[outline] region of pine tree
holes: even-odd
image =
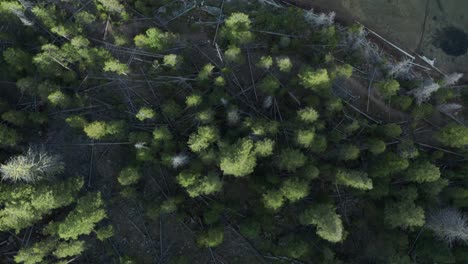
[[[263,198],[263,202],[266,208],[274,210],[277,210],[283,206],[284,202],[284,198],[285,198],[282,192],[278,190],[271,190],[262,195],[264,196],[261,197]]]
[[[368,149],[372,154],[376,155],[380,154],[384,152],[386,148],[386,145],[384,141],[378,139],[372,138],[371,138],[367,140]]]
[[[44,259],[55,249],[56,242],[51,240],[48,240],[35,243],[32,246],[20,249],[14,259],[16,263],[32,264],[39,263],[43,263]]]
[[[21,139],[21,137],[17,132],[17,131],[11,128],[10,128],[3,124],[0,124],[0,146],[13,146],[17,144]]]
[[[317,92],[329,87],[330,83],[330,80],[327,69],[321,69],[314,71],[310,69],[305,69],[298,75],[300,79],[300,84],[306,88],[314,91]]]
[[[285,170],[292,172],[294,172],[299,168],[305,165],[307,159],[305,155],[300,151],[296,149],[286,148],[288,149],[283,149],[280,154],[278,165],[279,168]]]
[[[141,107],[135,117],[139,120],[142,121],[149,119],[151,119],[155,118],[156,114],[155,111],[148,107]]]
[[[52,254],[56,257],[60,259],[80,255],[86,248],[85,242],[82,240],[75,240],[77,241],[61,242],[59,243],[56,248],[53,252]]]
[[[189,148],[194,152],[199,152],[208,148],[211,144],[215,143],[218,139],[218,132],[216,128],[212,126],[203,126],[199,127],[196,133],[192,133],[189,138],[188,143]]]
[[[316,204],[305,210],[299,217],[302,224],[307,225],[312,225],[316,226],[317,230],[317,235],[324,239],[333,243],[339,242],[344,239],[344,230],[343,226],[342,221],[339,215],[335,213],[335,207],[330,204]]]
[[[81,235],[85,235],[89,234],[93,231],[96,224],[107,217],[106,212],[103,207],[104,203],[99,192],[90,193],[78,199],[76,207],[67,215],[63,221],[59,222],[51,222],[46,228],[44,232],[52,235],[56,235],[65,240],[76,239]]]
[[[285,198],[292,202],[294,202],[302,199],[308,196],[310,188],[309,186],[309,182],[306,180],[301,179],[297,178],[292,178],[285,180],[282,184],[281,188],[281,192]]]
[[[377,84],[377,88],[382,96],[386,99],[390,98],[392,96],[396,95],[396,94],[400,88],[400,85],[398,81],[391,79],[393,80],[387,80]]]
[[[256,66],[260,68],[262,68],[266,70],[270,69],[273,64],[273,60],[271,56],[262,56],[258,62],[257,62]]]
[[[276,63],[278,67],[281,72],[286,72],[284,73],[290,72],[293,66],[293,65],[289,57],[285,56],[284,57],[280,57],[276,58]]]
[[[221,149],[220,156],[220,168],[224,174],[228,175],[232,175],[236,177],[240,177],[245,176],[252,173],[256,165],[256,158],[254,144],[252,140],[243,138],[245,139],[241,139],[235,144]]]
[[[353,145],[349,144],[344,144],[346,145],[341,146],[338,152],[338,158],[341,160],[354,160],[358,158],[360,154],[360,152],[359,148]]]
[[[0,231],[14,230],[17,232],[41,220],[45,215],[50,214],[52,210],[70,205],[74,200],[78,192],[83,187],[83,182],[82,178],[71,178],[66,181],[52,184],[48,182],[42,182],[35,185],[0,185],[0,202],[1,206],[0,213]]]
[[[316,110],[311,107],[307,107],[307,108],[302,109],[297,112],[299,118],[302,122],[309,123],[313,123],[318,119],[319,115]]]
[[[225,25],[221,28],[220,35],[228,40],[232,44],[244,44],[252,41],[254,37],[250,30],[251,26],[251,22],[249,16],[243,13],[232,13],[225,21]]]
[[[141,176],[139,172],[137,167],[130,166],[125,168],[123,168],[118,177],[118,181],[122,186],[126,186],[131,185],[137,183]]]
[[[373,186],[372,180],[368,177],[366,172],[359,171],[353,170],[347,170],[339,169],[336,173],[335,178],[336,176],[336,183],[362,190],[370,190],[374,187]]]
[[[446,126],[440,131],[440,132],[435,135],[436,139],[444,145],[456,148],[461,148],[467,145],[468,145],[468,128],[464,126],[455,124],[450,124]]]
[[[215,247],[219,245],[223,242],[224,238],[224,231],[222,227],[214,227],[216,228],[211,228],[203,232],[198,236],[197,241],[198,245],[201,247],[208,247],[210,248]]]
[[[119,75],[126,75],[130,72],[129,71],[127,64],[121,63],[117,60],[116,59],[112,59],[105,62],[103,70],[106,72],[110,72],[115,73]]]
[[[422,160],[420,160],[415,162],[411,163],[409,167],[405,173],[407,175],[407,179],[418,183],[429,182],[437,181],[440,177],[440,171],[438,167],[432,164],[428,161]]]
[[[135,36],[134,41],[136,46],[142,48],[147,48],[151,49],[155,51],[160,51],[168,48],[176,39],[176,35],[169,32],[163,32],[157,28],[150,28],[143,34]]]
[[[423,226],[425,222],[425,214],[424,209],[414,203],[418,195],[416,189],[412,188],[408,188],[403,190],[398,193],[398,199],[395,201],[389,200],[391,201],[386,202],[384,212],[384,220],[386,224],[393,228],[399,227],[404,228],[416,227]]]

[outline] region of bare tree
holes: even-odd
[[[445,86],[451,86],[455,84],[463,77],[463,73],[451,73],[453,74],[446,75],[444,79],[443,80],[442,85]]]
[[[432,80],[423,83],[423,85],[419,88],[413,90],[408,93],[411,94],[415,97],[417,103],[420,104],[425,101],[429,100],[432,94],[433,93],[440,89],[442,87],[437,83],[436,83]]]
[[[304,17],[306,21],[314,26],[330,26],[334,24],[334,21],[336,14],[335,12],[331,12],[327,14],[323,13],[314,13],[313,9],[304,13]]]
[[[441,112],[451,115],[451,114],[455,113],[463,108],[463,106],[459,104],[455,103],[446,103],[448,104],[443,104],[438,106],[437,109]]]
[[[43,149],[29,148],[25,154],[10,158],[5,164],[0,164],[0,171],[2,179],[15,182],[19,181],[30,182],[34,182],[38,180],[49,178],[63,171],[64,167],[64,163],[61,161],[61,157],[57,155],[52,155],[48,153]]]
[[[189,163],[189,158],[187,154],[181,153],[172,157],[172,167],[175,169],[183,166]]]
[[[403,78],[407,78],[408,79],[412,77],[410,71],[413,65],[411,59],[406,59],[404,60],[399,62],[393,63],[388,63],[387,67],[390,75]]]
[[[456,209],[452,208],[446,208],[434,212],[429,215],[426,224],[428,228],[435,232],[436,235],[445,241],[450,245],[455,241],[461,241],[465,242],[468,241],[468,228],[467,217],[462,213]]]

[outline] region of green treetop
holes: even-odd
[[[108,122],[102,121],[93,121],[93,122],[85,124],[85,125],[83,129],[87,136],[91,138],[92,139],[102,139],[106,137],[120,137],[124,131],[125,127],[125,123],[122,121],[112,121]]]
[[[196,133],[192,133],[189,138],[188,143],[190,149],[194,152],[199,152],[208,148],[211,144],[215,143],[218,139],[218,132],[216,128],[212,126],[203,126],[199,127]]]
[[[43,216],[48,214],[55,209],[67,206],[73,202],[76,195],[83,185],[83,178],[71,178],[66,181],[53,184],[46,182],[42,182],[35,185],[24,184],[22,185],[0,185],[0,202],[1,206],[0,213],[0,231],[14,230],[17,232],[41,220]]]
[[[266,208],[271,209],[276,211],[277,210],[283,206],[284,202],[284,198],[285,198],[281,190],[271,190],[262,195],[264,196],[261,197],[263,198],[263,202]]]
[[[105,62],[103,69],[106,72],[110,72],[115,73],[119,75],[126,75],[129,73],[129,69],[127,64],[119,62],[119,61],[115,59],[112,59]]]
[[[299,74],[300,82],[300,84],[306,88],[317,92],[318,91],[328,87],[330,83],[330,80],[327,69],[319,69],[315,71],[314,71],[310,69],[306,69]]]
[[[75,241],[63,242],[60,242],[55,249],[52,254],[56,257],[60,259],[80,255],[86,248],[85,241],[79,240]]]
[[[406,172],[405,172],[407,179],[418,183],[429,182],[437,181],[440,177],[440,172],[439,168],[428,161],[426,160],[420,160],[412,163],[410,165]]]
[[[367,142],[369,152],[370,152],[375,155],[376,155],[380,154],[384,152],[386,148],[386,145],[384,141],[377,139],[373,138],[369,138]]]
[[[444,145],[456,148],[462,148],[467,145],[468,145],[468,128],[464,126],[455,124],[448,124],[450,125],[445,126],[440,132],[436,134],[435,138]]]
[[[256,165],[256,158],[254,144],[252,140],[244,138],[239,140],[236,144],[226,147],[222,148],[220,154],[220,169],[227,175],[232,175],[236,177],[240,177],[245,176],[252,173]]]
[[[362,190],[369,190],[373,188],[373,184],[371,179],[369,178],[368,177],[366,172],[359,171],[353,170],[347,170],[339,169],[336,173],[335,178],[336,176],[336,183],[339,184]]]
[[[316,110],[311,107],[307,107],[303,109],[302,109],[297,112],[299,119],[303,122],[308,123],[312,123],[316,121],[318,119],[319,115]]]
[[[53,251],[56,245],[56,242],[52,240],[44,240],[46,241],[41,241],[33,244],[32,246],[21,248],[18,252],[14,259],[16,263],[33,264],[40,263],[44,263],[44,259]]]
[[[198,80],[203,81],[205,81],[209,79],[209,78],[212,74],[212,72],[215,67],[210,63],[203,66],[203,67],[198,74]]]
[[[14,129],[10,128],[3,124],[0,124],[0,146],[12,146],[16,145],[21,138],[21,137]]]
[[[148,107],[142,107],[138,112],[136,115],[136,118],[141,121],[143,121],[147,119],[151,119],[155,118],[156,114],[154,110]]]
[[[310,129],[308,130],[298,130],[296,133],[296,141],[299,146],[306,148],[308,148],[313,144],[315,136],[315,131],[314,129]]]
[[[266,70],[270,69],[273,64],[273,60],[271,56],[262,56],[258,62],[257,62],[256,66],[260,68],[262,68]]]
[[[381,157],[380,155],[371,166],[370,169],[370,173],[371,177],[384,177],[389,176],[395,173],[403,171],[409,167],[409,161],[399,156],[393,152],[386,152]]]
[[[291,178],[284,181],[281,187],[281,191],[284,197],[290,201],[293,202],[300,200],[306,197],[309,193],[309,182],[306,180],[301,179],[297,178]]]
[[[225,25],[221,28],[220,35],[228,40],[232,44],[244,44],[249,42],[253,40],[253,35],[250,31],[251,26],[251,22],[248,15],[243,13],[232,13],[225,21]]]
[[[85,196],[78,199],[76,207],[67,215],[63,221],[59,222],[52,222],[45,228],[45,233],[56,235],[65,240],[76,239],[81,235],[86,235],[91,233],[94,229],[95,225],[107,216],[104,207],[103,209],[104,203],[99,192],[90,193]]]
[[[324,239],[333,243],[339,242],[343,240],[344,236],[344,230],[343,226],[342,221],[339,215],[335,213],[335,207],[331,204],[316,204],[307,209],[301,214],[299,218],[301,223],[305,225],[312,225],[316,226],[317,230],[317,235]]]
[[[71,98],[66,94],[59,90],[49,94],[47,98],[51,105],[64,108],[70,105],[71,101]]]
[[[278,165],[279,168],[283,170],[288,170],[286,171],[294,172],[299,168],[305,165],[307,158],[300,150],[288,148],[287,149],[283,149],[280,154]]]
[[[276,63],[278,67],[281,72],[290,72],[293,66],[293,65],[289,57],[285,56],[286,57],[280,57],[276,58]]]
[[[400,88],[400,85],[398,81],[391,79],[393,80],[388,80],[381,82],[377,84],[377,87],[380,93],[383,97],[387,99],[391,97],[392,96],[396,95],[396,94]]]
[[[176,37],[175,35],[169,32],[163,32],[157,28],[150,28],[143,34],[135,36],[134,41],[136,46],[142,48],[147,48],[151,49],[155,51],[160,51],[166,49],[175,41]]]
[[[261,80],[258,85],[258,86],[262,92],[263,91],[265,94],[273,96],[277,93],[280,88],[280,83],[274,76],[270,75],[268,75],[268,76]]]
[[[270,139],[263,139],[265,140],[257,141],[255,143],[255,154],[260,157],[265,157],[269,156],[273,154],[274,147],[276,142]]]
[[[140,178],[141,178],[141,174],[139,173],[138,168],[132,166],[128,166],[130,167],[123,168],[118,177],[118,181],[121,185],[126,186],[131,185],[137,183]]]
[[[222,227],[214,227],[216,228],[211,228],[202,233],[198,236],[197,241],[198,245],[202,247],[208,247],[210,248],[215,247],[219,245],[223,242],[224,238],[224,231]]]
[[[222,187],[222,183],[217,174],[212,172],[209,173],[205,176],[195,170],[191,169],[192,170],[185,170],[181,172],[177,175],[176,179],[179,184],[180,185],[185,188],[190,197],[196,197],[202,195],[208,195],[220,191]]]
[[[224,56],[225,60],[229,63],[237,63],[239,64],[243,62],[243,59],[241,50],[239,47],[231,45],[225,52]]]
[[[384,220],[386,224],[393,228],[399,227],[403,228],[416,227],[423,226],[425,222],[425,214],[424,209],[416,205],[414,201],[417,197],[417,190],[413,188],[403,190],[399,194],[399,199],[395,201],[390,200],[386,203],[384,213]]]

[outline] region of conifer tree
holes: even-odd
[[[461,148],[467,145],[468,145],[468,128],[464,126],[460,125],[452,124],[448,124],[450,125],[445,126],[440,132],[436,134],[436,139],[444,145],[456,148]]]
[[[263,202],[266,208],[274,210],[277,210],[283,206],[284,202],[284,196],[282,192],[278,190],[270,190],[263,194]]]
[[[369,190],[373,188],[373,184],[371,179],[367,177],[367,173],[361,171],[351,170],[347,170],[339,169],[336,173],[335,178],[336,176],[336,183],[351,187],[362,190]]]
[[[432,164],[428,161],[418,160],[418,161],[411,163],[409,167],[405,173],[410,181],[413,181],[418,183],[429,182],[437,181],[440,177],[440,171],[438,167]]]
[[[45,215],[50,214],[52,210],[70,205],[74,200],[78,192],[83,186],[83,179],[79,177],[77,178],[71,178],[64,182],[60,182],[52,184],[46,182],[42,182],[35,185],[23,184],[25,185],[0,185],[0,203],[2,207],[0,210],[0,231],[14,230],[17,232],[41,220]]]
[[[377,87],[381,95],[386,99],[391,97],[392,96],[396,95],[396,94],[400,88],[400,84],[395,80],[387,80],[378,84]]]
[[[415,201],[418,195],[416,189],[412,188],[408,188],[403,190],[398,193],[398,199],[394,201],[391,200],[386,203],[384,211],[384,220],[386,224],[393,228],[399,227],[404,228],[423,226],[425,222],[425,214],[424,209],[416,205]]]
[[[281,190],[281,191],[284,197],[290,201],[293,202],[300,200],[306,197],[309,193],[309,189],[310,189],[308,181],[306,180],[301,179],[297,178],[291,178],[286,180],[282,183]]]
[[[307,209],[301,214],[299,218],[302,224],[307,225],[312,225],[316,226],[317,230],[317,235],[324,239],[333,243],[336,243],[342,241],[344,237],[344,230],[343,226],[342,221],[339,215],[335,213],[335,207],[330,204],[316,204]]]
[[[85,242],[82,240],[75,240],[77,241],[61,242],[59,243],[56,248],[52,253],[54,256],[60,259],[79,255],[83,252],[86,248]]]
[[[300,80],[300,84],[306,88],[316,92],[318,92],[328,87],[330,83],[330,80],[327,69],[321,69],[314,71],[310,69],[304,69],[299,75]]]
[[[192,133],[189,138],[188,143],[188,145],[193,152],[199,152],[208,148],[211,144],[215,143],[218,139],[218,132],[216,128],[212,126],[203,126],[199,127],[196,133]]]
[[[136,46],[142,48],[146,48],[151,49],[155,51],[160,51],[168,48],[176,39],[176,35],[169,32],[164,32],[157,28],[151,28],[146,30],[145,34],[142,34],[135,36],[134,41]]]
[[[225,20],[225,24],[219,33],[225,38],[232,44],[244,44],[249,42],[253,40],[253,35],[250,30],[251,28],[251,23],[250,19],[248,15],[244,13],[233,13]]]
[[[76,239],[81,235],[86,235],[91,233],[97,223],[107,217],[106,211],[103,209],[104,203],[99,192],[90,193],[78,199],[77,203],[74,209],[67,215],[63,221],[57,222],[51,222],[44,231],[46,234],[56,235],[61,238],[67,240],[72,239]]]
[[[44,259],[55,249],[56,242],[51,240],[44,240],[46,241],[41,241],[33,244],[32,246],[20,249],[14,259],[16,263],[32,264],[39,263],[43,263]]]
[[[221,149],[220,156],[220,168],[224,174],[228,175],[232,175],[236,177],[240,177],[245,176],[252,173],[256,165],[255,145],[252,140],[244,138],[240,140],[235,144]]]
[[[223,242],[224,238],[224,231],[222,227],[215,227],[207,230],[203,232],[198,236],[197,241],[198,245],[202,247],[215,247],[219,245]]]
[[[123,168],[118,177],[118,181],[122,186],[126,186],[131,185],[137,183],[141,176],[137,168],[133,166],[128,166],[130,167]]]
[[[279,159],[278,166],[281,169],[288,170],[286,171],[294,172],[299,168],[305,165],[307,159],[305,155],[300,151],[296,149],[288,148],[281,151]]]

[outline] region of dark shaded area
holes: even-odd
[[[454,27],[447,27],[437,33],[434,42],[435,46],[442,49],[447,55],[454,56],[459,56],[463,55],[467,52],[468,48],[468,35],[462,30],[458,28]]]

